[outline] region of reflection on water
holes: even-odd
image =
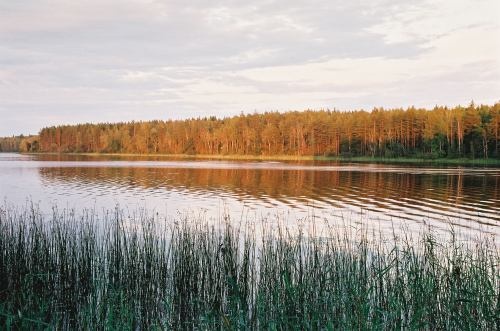
[[[473,228],[480,226],[496,233],[500,220],[500,169],[456,168],[432,168],[372,165],[354,165],[266,162],[173,161],[147,160],[128,161],[120,160],[76,160],[67,156],[61,161],[48,158],[18,156],[10,154],[1,156],[0,161],[0,194],[12,200],[30,196],[36,200],[67,204],[71,207],[92,206],[109,208],[118,203],[122,206],[142,206],[151,207],[171,213],[189,209],[204,209],[209,215],[218,216],[223,207],[237,217],[244,214],[265,215],[280,211],[299,217],[310,214],[312,210],[316,216],[323,218],[341,217],[347,213],[352,216],[372,220],[397,220],[402,219],[420,224],[430,222],[446,227],[445,221]]]

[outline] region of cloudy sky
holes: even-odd
[[[24,133],[36,133],[42,126],[68,123],[180,118],[214,115],[221,116],[258,111],[334,108],[342,110],[379,107],[453,105],[475,102],[491,104],[500,100],[500,0],[365,1],[349,0],[264,1],[62,0],[0,0],[0,136]]]

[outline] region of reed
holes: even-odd
[[[156,214],[144,212],[128,216],[120,209],[98,213],[91,211],[54,211],[48,218],[33,207],[17,209],[5,206],[0,212],[0,329],[236,329],[472,329],[499,330],[500,304],[499,251],[491,237],[463,242],[451,233],[446,243],[430,231],[425,231],[415,240],[410,239],[410,234],[400,233],[390,238],[373,238],[363,231],[345,231],[341,234],[332,228],[323,230],[320,235],[309,225],[291,230],[285,225],[270,225],[266,223],[235,224],[226,219],[216,224],[186,216],[170,221],[160,219]]]

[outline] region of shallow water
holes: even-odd
[[[102,157],[0,154],[0,197],[11,204],[21,205],[29,201],[39,203],[42,210],[49,212],[53,205],[79,209],[84,208],[109,209],[118,206],[132,210],[143,207],[171,216],[186,212],[201,213],[210,218],[216,218],[227,212],[233,219],[253,219],[278,215],[285,220],[296,220],[306,217],[330,220],[347,219],[356,222],[376,222],[387,228],[404,221],[412,230],[428,224],[444,230],[452,223],[463,229],[480,230],[498,235],[500,231],[500,169],[461,167],[422,167],[394,165],[311,162],[294,163],[289,162],[213,161],[163,159],[159,157],[149,158]]]

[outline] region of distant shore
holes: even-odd
[[[433,158],[403,157],[393,158],[377,157],[357,156],[353,157],[333,156],[290,155],[231,155],[191,154],[145,154],[123,153],[52,153],[21,153],[28,155],[62,155],[85,156],[97,157],[102,156],[125,157],[159,157],[177,159],[198,159],[221,160],[240,160],[273,161],[331,161],[344,162],[367,163],[377,163],[420,164],[467,165],[496,165],[500,166],[500,159],[492,158],[488,159],[478,158],[474,159],[466,158]]]

